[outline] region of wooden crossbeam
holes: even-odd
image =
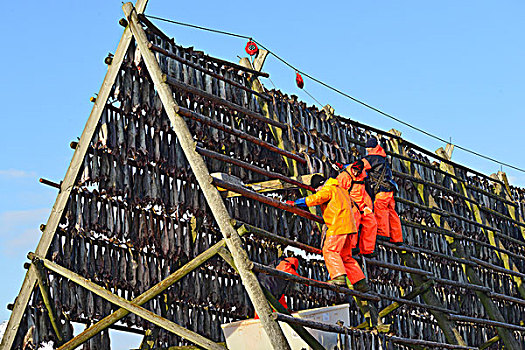
[[[224,347],[202,336],[156,314],[138,305],[112,293],[104,288],[77,274],[51,261],[41,257],[33,253],[29,253],[28,256],[32,261],[40,260],[46,268],[76,283],[110,302],[135,314],[156,325],[207,349],[216,350],[224,350]]]

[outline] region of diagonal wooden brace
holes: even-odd
[[[218,350],[224,350],[224,347],[200,335],[164,318],[125,299],[112,293],[104,288],[77,274],[49,260],[38,256],[33,253],[29,253],[28,256],[31,260],[36,261],[40,260],[46,268],[55,272],[65,277],[87,289],[110,302],[135,314],[143,318],[152,323],[207,349]]]
[[[190,261],[173,273],[131,301],[137,305],[142,305],[155,297],[211,258],[216,255],[225,244],[224,238],[223,239]],[[76,348],[101,331],[112,325],[130,313],[127,309],[121,308],[91,326],[56,350],[71,350]],[[244,232],[240,232],[241,236]]]

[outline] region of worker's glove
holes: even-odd
[[[296,200],[295,199],[294,206],[296,206],[302,208],[306,208],[308,207],[305,201],[305,198],[301,198]]]
[[[295,206],[295,201],[290,200],[286,200],[285,202],[286,204],[291,206]]]
[[[371,208],[367,207],[365,207],[363,211],[364,215],[367,215],[372,213],[373,212]]]
[[[338,171],[343,169],[344,167],[344,165],[343,164],[338,162],[334,162],[333,164],[332,162],[332,168],[333,166],[334,170]]]

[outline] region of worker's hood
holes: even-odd
[[[383,148],[379,145],[375,147],[368,152],[368,155],[376,155],[384,157],[386,157],[386,154]]]

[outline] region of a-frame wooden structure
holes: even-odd
[[[154,341],[160,328],[207,349],[220,349],[219,335],[198,326],[202,324],[220,324],[225,318],[206,313],[216,297],[208,294],[207,305],[202,307],[187,293],[200,283],[227,283],[219,287],[235,289],[235,312],[249,318],[254,308],[274,349],[290,349],[277,320],[288,322],[313,349],[320,346],[302,327],[317,327],[346,335],[353,345],[376,349],[387,344],[401,348],[413,346],[469,349],[475,346],[519,348],[525,329],[521,324],[525,290],[521,282],[525,272],[525,225],[523,217],[523,191],[509,186],[503,173],[489,177],[450,161],[451,149],[437,151],[437,156],[403,140],[395,130],[386,132],[333,116],[333,110],[312,111],[294,97],[289,98],[275,91],[269,93],[258,81],[264,54],[252,65],[246,58],[238,65],[178,47],[143,16],[147,1],[138,0],[136,5],[125,3],[126,27],[63,181],[55,204],[35,252],[29,254],[30,265],[0,346],[9,350],[31,335],[32,317],[49,320],[55,342],[61,344],[60,349],[72,349],[95,337],[124,318],[136,315],[150,323],[142,348],[148,348],[148,336]],[[327,278],[318,262],[305,260],[305,278],[284,275],[267,265],[271,259],[262,250],[277,254],[276,244],[295,247],[312,254],[320,254],[316,223],[322,224],[322,219],[314,213],[291,207],[261,192],[309,191],[308,174],[320,172],[331,176],[330,162],[348,162],[363,145],[363,138],[372,132],[380,136],[393,160],[394,173],[401,185],[398,199],[408,246],[400,248],[381,241],[381,259],[366,259],[371,279],[377,281],[377,294],[365,294],[320,282]],[[333,325],[322,325],[290,319],[259,283],[254,272],[270,274],[308,286],[293,298],[295,310],[341,302],[338,293],[382,302],[382,316],[397,325],[397,336],[366,331]],[[74,296],[62,303],[93,324],[77,337],[63,329],[70,322],[56,311],[60,291],[77,285],[88,291],[86,303]],[[176,310],[191,300],[191,327],[172,321],[184,319],[175,314],[163,293],[181,280],[196,286],[182,287]],[[201,266],[218,254],[239,276],[249,299],[243,299],[244,290]],[[248,187],[209,176],[216,169],[259,183],[270,178],[275,180]],[[121,267],[133,276],[133,286],[123,286],[111,272],[122,273]],[[87,234],[89,224],[96,231],[110,221],[109,216],[119,216],[114,227]],[[31,303],[45,305],[45,317],[27,311]],[[201,232],[206,225],[213,226],[222,237],[212,237]],[[424,311],[424,315],[404,312],[401,306]],[[241,241],[241,234],[257,238],[254,244]],[[110,95],[123,97],[118,105],[108,103]],[[184,211],[175,208],[186,201],[192,205]],[[172,248],[192,250],[176,256]],[[98,182],[97,193],[86,185],[91,182]],[[461,297],[458,291],[469,291],[471,299]],[[280,312],[272,315],[268,300]],[[264,154],[250,147],[251,143],[264,150]],[[216,187],[229,190],[222,197]],[[470,305],[473,312],[465,312],[463,304]],[[359,322],[359,314],[354,306],[353,315]],[[396,272],[385,277],[384,270]],[[286,218],[283,212],[297,215]],[[35,324],[33,330],[46,328]],[[433,165],[426,156],[437,160]],[[193,282],[186,281],[193,272]]]

